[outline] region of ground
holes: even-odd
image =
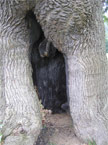
[[[42,131],[35,145],[86,145],[82,143],[76,138],[76,137],[74,133],[73,127],[72,124],[72,120],[69,114],[70,113],[55,114],[47,113],[46,117],[45,115],[45,120],[43,122],[43,126],[44,126]]]

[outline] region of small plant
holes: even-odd
[[[88,145],[96,145],[96,142],[94,141],[90,141],[89,140]]]
[[[41,115],[42,115],[42,122],[46,121],[45,120],[45,114],[43,110],[44,108],[41,102],[41,99],[39,102]]]
[[[50,141],[49,145],[57,145],[55,143],[51,143]]]
[[[0,144],[2,141],[2,134],[0,132]]]
[[[47,128],[45,127],[47,126],[43,124],[43,129]]]
[[[2,135],[1,130],[3,126],[2,121],[0,121],[0,145],[2,141]]]

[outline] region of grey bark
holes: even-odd
[[[0,84],[0,119],[2,122],[3,127],[1,131],[3,135],[3,145],[33,145],[38,136],[40,132],[41,126],[41,120],[39,104],[37,95],[34,89],[32,79],[32,72],[31,65],[29,61],[29,37],[26,24],[25,21],[25,16],[29,6],[26,2],[22,2],[5,0],[1,0],[0,3],[0,44],[1,42],[0,49]]]
[[[41,0],[37,2],[35,10],[36,15],[44,31],[46,37],[65,55],[66,67],[67,82],[67,86],[71,115],[73,120],[75,132],[77,136],[81,139],[86,142],[89,140],[95,140],[98,145],[108,145],[108,121],[107,123],[108,117],[108,98],[107,100],[108,94],[108,65],[106,57],[104,37],[104,28],[102,14],[102,5],[100,0],[78,0],[74,1],[70,0],[62,0],[58,1],[54,0],[55,1],[49,0]]]
[[[28,33],[26,27],[25,21],[24,20],[27,10],[34,8],[36,2],[35,12],[36,16],[42,27],[44,31],[46,37],[65,55],[67,80],[67,89],[68,91],[70,108],[75,130],[77,136],[86,142],[89,140],[95,140],[98,145],[108,145],[108,122],[107,124],[108,116],[108,98],[107,100],[108,92],[108,83],[107,76],[108,78],[107,62],[105,53],[104,34],[104,29],[102,17],[102,8],[100,0],[36,0],[24,1],[16,0],[1,0],[0,3],[0,50],[0,96],[0,120],[2,120],[3,126],[2,131],[4,139],[4,145],[33,145],[33,144],[39,133],[41,128],[41,122],[38,101],[37,97],[33,88],[33,85],[31,77],[31,67],[28,56],[29,54]]]

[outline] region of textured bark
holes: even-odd
[[[1,0],[0,3],[0,45],[0,59],[0,69],[0,83],[0,110],[3,113],[0,112],[0,120],[2,120],[2,132],[4,141],[4,145],[33,145],[38,136],[40,132],[41,126],[41,121],[40,110],[37,96],[35,91],[33,87],[31,65],[29,61],[29,37],[25,20],[26,11],[28,10],[28,6],[26,2],[11,1],[5,0]]]
[[[86,142],[89,140],[95,140],[98,145],[108,145],[108,122],[107,124],[108,116],[108,98],[107,100],[108,92],[108,66],[105,51],[104,32],[104,28],[102,16],[102,6],[100,0],[78,0],[74,1],[70,0],[59,0],[61,1],[55,0],[39,0],[36,6],[35,11],[37,18],[41,24],[47,38],[54,43],[55,47],[57,47],[65,56],[66,63],[67,87],[69,98],[70,109],[73,120],[75,131],[77,136],[82,139]]]
[[[66,59],[67,63],[68,85],[69,97],[70,101],[69,102],[70,110],[73,120],[76,135],[87,142],[89,140],[95,140],[97,144],[98,145],[104,145],[108,144],[108,125],[107,120],[108,116],[107,111],[108,102],[107,97],[108,96],[107,89],[107,65],[107,61],[105,57],[105,54],[101,54],[99,55],[95,54],[91,56],[89,55],[86,57],[67,56]]]
[[[41,24],[47,38],[54,43],[57,48],[64,53],[66,62],[67,86],[68,93],[71,113],[73,119],[75,131],[77,136],[85,141],[94,139],[97,143],[97,145],[108,145],[108,122],[107,124],[108,116],[108,101],[107,97],[108,93],[108,85],[107,76],[108,78],[107,63],[105,54],[104,35],[104,29],[102,18],[101,1],[99,0],[36,0],[36,6],[35,11],[37,18]],[[0,96],[0,117],[3,123],[2,133],[4,138],[4,145],[33,145],[33,144],[39,133],[41,126],[40,115],[37,97],[33,88],[33,84],[31,78],[31,68],[28,56],[29,52],[28,45],[28,33],[26,29],[26,25],[24,20],[27,10],[33,8],[35,4],[35,0],[29,0],[31,1],[23,0],[24,1],[16,0],[0,0],[0,43],[1,41],[0,50]]]

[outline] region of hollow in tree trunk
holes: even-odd
[[[108,121],[107,123],[108,117],[108,98],[107,100],[108,94],[108,63],[106,58],[105,43],[104,28],[102,14],[102,4],[101,0],[87,0],[70,1],[64,0],[60,3],[59,1],[44,0],[37,3],[35,12],[38,19],[44,31],[46,37],[51,41],[52,41],[55,47],[64,54],[65,58],[66,66],[67,88],[67,93],[69,98],[69,102],[70,110],[74,125],[75,132],[78,137],[87,143],[89,141],[96,141],[97,145],[108,145]]]

